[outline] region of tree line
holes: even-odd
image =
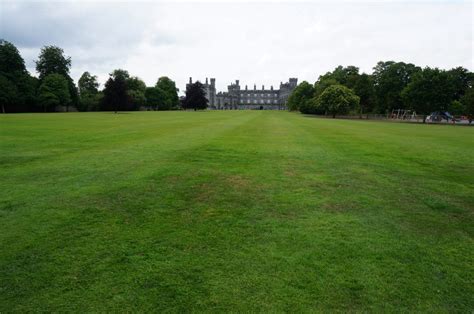
[[[337,116],[352,113],[361,115],[372,113],[379,113],[386,114],[395,109],[412,110],[424,116],[424,122],[427,114],[437,111],[447,111],[455,115],[465,115],[472,121],[474,114],[474,90],[473,86],[474,74],[463,67],[458,67],[448,70],[428,67],[422,68],[410,63],[389,61],[376,63],[372,74],[359,73],[359,68],[354,66],[338,66],[332,71],[320,76],[314,85],[304,81],[298,85],[289,97],[287,105],[290,110],[299,111],[303,113]]]
[[[41,49],[36,65],[37,77],[32,76],[26,69],[25,63],[18,50],[12,43],[0,39],[0,104],[2,113],[13,112],[52,112],[59,106],[64,106],[68,112],[71,105],[81,111],[123,111],[138,110],[141,106],[151,110],[169,110],[178,108],[180,104],[175,83],[169,78],[164,76],[159,78],[154,86],[148,87],[140,78],[130,75],[127,70],[117,69],[111,73],[102,90],[100,90],[96,76],[84,71],[76,86],[70,75],[71,58],[66,56],[61,48],[54,46],[46,46]]]

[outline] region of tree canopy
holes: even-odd
[[[130,110],[128,94],[127,93],[127,80],[129,76],[127,71],[122,70],[118,69],[120,70],[115,70],[110,74],[109,78],[105,84],[104,92],[104,96],[101,109],[107,111],[115,111]]]
[[[146,104],[146,99],[145,94],[146,86],[145,84],[140,78],[136,77],[131,77],[127,79],[127,96],[128,94],[130,104],[129,109],[132,110],[138,110],[141,106],[145,106]]]
[[[39,74],[40,80],[43,80],[47,75],[55,73],[63,75],[65,77],[69,77],[69,75],[71,64],[71,58],[64,55],[64,52],[62,48],[55,46],[44,46],[41,50],[40,54],[36,62],[36,69]]]
[[[18,97],[18,93],[16,85],[4,75],[0,74],[0,103],[1,111],[2,113],[6,113],[8,109],[9,106],[13,106]]]
[[[302,108],[304,112],[305,104],[312,98],[314,94],[314,90],[313,86],[306,81],[303,81],[298,85],[290,95],[288,99],[287,105],[289,110],[293,111],[295,110],[299,110]]]
[[[421,71],[417,72],[413,77],[412,81],[405,87],[401,94],[404,102],[407,108],[415,110],[419,114],[426,115],[433,111],[446,111],[453,98],[454,92],[454,86],[447,72],[439,69],[426,67]]]
[[[145,92],[146,102],[147,107],[153,110],[166,110],[167,106],[165,103],[166,96],[164,92],[159,88],[155,87],[147,87]]]
[[[66,78],[71,99],[71,103],[74,105],[77,105],[78,99],[78,94],[77,89],[71,77],[70,78],[71,59],[69,56],[65,56],[62,48],[55,46],[44,46],[41,50],[40,54],[37,61],[35,61],[36,65],[36,70],[39,74],[39,80],[42,81],[47,76],[51,74],[59,74]]]
[[[410,82],[413,75],[421,70],[421,68],[414,65],[415,64],[400,62],[388,61],[386,62],[378,62],[374,69],[373,75],[375,92],[377,99],[377,107],[378,111],[383,113],[395,109],[401,109],[406,108],[402,99],[401,92]]]
[[[2,112],[14,112],[35,111],[36,99],[37,79],[30,76],[25,66],[25,63],[18,50],[12,43],[4,40],[0,40],[0,74],[2,77],[2,96]]]
[[[93,75],[86,71],[81,76],[78,82],[78,86],[80,99],[77,107],[79,111],[96,111],[100,109],[100,103],[102,99],[103,94],[98,91],[99,85],[97,80],[97,76]]]
[[[41,84],[39,88],[39,101],[42,106],[44,111],[50,110],[56,106],[60,105],[67,106],[71,100],[67,81],[65,77],[59,74],[54,73],[46,76]]]
[[[0,38],[0,73],[7,74],[20,73],[25,74],[27,73],[24,60],[21,56],[17,48],[11,43]]]
[[[186,90],[186,94],[184,102],[185,109],[192,109],[196,110],[201,109],[205,109],[207,108],[208,100],[207,100],[203,84],[198,81],[197,82],[189,84],[188,85]]]
[[[167,110],[171,109],[176,108],[179,106],[178,90],[174,81],[173,81],[169,78],[165,76],[159,78],[155,86],[155,87],[160,89],[163,93],[164,98],[161,106],[160,110]]]
[[[371,112],[373,110],[375,103],[375,92],[372,78],[370,75],[363,73],[358,78],[353,88],[354,92],[360,99],[360,114]]]
[[[97,76],[93,75],[86,71],[81,76],[78,82],[78,86],[79,92],[80,95],[89,94],[94,94],[98,92],[99,84],[97,80]]]
[[[356,109],[359,104],[359,97],[350,89],[342,85],[333,85],[324,90],[324,92],[317,98],[317,104],[321,111],[324,111],[333,116],[333,118],[338,114],[345,114],[352,109]]]
[[[474,118],[474,87],[469,87],[465,92],[463,96],[460,100],[463,106],[464,112],[468,117],[470,124]]]

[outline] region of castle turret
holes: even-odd
[[[189,77],[189,84],[192,84],[192,77]]]
[[[254,90],[256,90],[256,84],[254,84]]]
[[[262,86],[262,90],[264,90],[265,89],[263,84]]]
[[[290,86],[294,88],[295,87],[297,86],[297,78],[290,78],[289,80]]]
[[[211,78],[210,80],[211,84],[211,86],[215,86],[215,78]]]
[[[208,85],[208,78],[206,76],[206,79],[205,84]]]

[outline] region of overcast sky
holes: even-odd
[[[182,92],[189,76],[202,81],[207,77],[215,77],[218,89],[223,91],[230,82],[240,78],[241,85],[275,86],[291,77],[314,82],[319,76],[339,65],[357,65],[362,71],[370,72],[378,60],[390,60],[411,62],[421,66],[435,66],[446,69],[461,65],[473,71],[473,6],[471,1],[334,1],[330,2],[312,1],[294,2],[284,1],[236,2],[164,2],[64,1],[60,2],[24,1],[0,1],[0,37],[12,42],[18,47],[31,73],[35,75],[34,64],[42,45],[58,45],[72,58],[71,75],[76,81],[85,70],[97,75],[103,84],[113,69],[122,68],[141,78],[149,85],[153,85],[160,76],[168,76],[177,82],[177,86]]]

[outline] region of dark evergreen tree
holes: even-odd
[[[208,99],[207,99],[203,84],[198,81],[188,85],[186,90],[186,94],[184,102],[184,109],[194,109],[195,111],[199,109],[206,109],[208,104]]]
[[[129,77],[128,72],[123,70],[116,70],[111,73],[109,78],[105,84],[105,87],[103,93],[104,95],[102,103],[102,110],[107,111],[113,111],[115,112],[123,110],[129,110],[129,101],[127,91],[127,80]]]

